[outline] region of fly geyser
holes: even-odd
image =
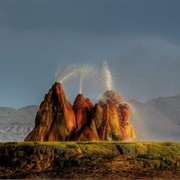
[[[116,92],[112,91],[113,83],[111,73],[108,68],[107,62],[104,61],[102,71],[97,70],[93,67],[88,65],[78,66],[71,65],[66,67],[62,73],[56,73],[56,81],[52,86],[49,91],[45,96],[44,100],[41,104],[36,116],[34,129],[29,134],[25,139],[25,141],[131,141],[136,140],[136,134],[132,125],[130,122],[130,107]],[[100,99],[99,102],[94,105],[89,98],[85,98],[82,93],[82,89],[83,81],[89,83],[91,79],[101,79],[101,83],[99,81],[97,85],[105,83],[106,91]],[[79,77],[79,93],[75,99],[73,105],[68,101],[64,92],[62,85],[66,80],[73,77]],[[91,86],[90,89],[94,89]]]
[[[128,104],[124,102],[122,98],[116,93],[110,90],[105,92],[103,96],[97,104],[93,105],[90,99],[86,98],[81,94],[78,94],[72,106],[66,97],[61,83],[57,82],[52,85],[52,86],[48,93],[45,96],[44,100],[41,104],[36,116],[34,128],[25,139],[25,141],[127,141],[136,140],[136,135],[133,127],[130,121],[130,108]]]

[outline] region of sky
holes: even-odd
[[[180,5],[179,0],[90,0],[35,0],[25,0],[21,1],[15,0],[0,0],[0,107],[4,106],[9,107],[18,108],[34,104],[39,105],[54,82],[56,73],[63,70],[66,66],[74,64],[74,69],[80,65],[86,65],[100,71],[102,70],[103,62],[106,59],[114,83],[113,90],[115,90],[126,100],[135,99],[141,102],[146,102],[154,98],[161,96],[172,96],[180,94]],[[84,79],[84,87],[81,92],[86,96],[96,99],[100,97],[102,92],[97,90],[103,77],[99,76],[95,77]],[[73,78],[63,84],[68,99],[72,102],[79,92],[78,87],[79,80]],[[99,78],[98,85],[92,82]],[[106,91],[105,87],[100,89]]]

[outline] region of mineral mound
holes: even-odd
[[[136,140],[136,134],[134,129],[130,121],[130,108],[128,104],[124,102],[122,98],[115,92],[111,91],[106,91],[102,97],[97,104],[93,105],[90,99],[86,98],[81,94],[78,94],[72,106],[68,100],[67,100],[61,83],[56,82],[52,86],[48,93],[45,96],[44,100],[41,104],[36,116],[34,128],[25,139],[25,141],[129,141]]]

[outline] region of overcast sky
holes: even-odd
[[[39,105],[55,80],[55,74],[59,67],[64,67],[70,64],[89,64],[101,70],[104,58],[106,59],[114,81],[114,89],[120,93],[125,100],[134,99],[144,102],[156,97],[163,96],[171,96],[180,94],[180,0],[156,0],[152,1],[148,0],[117,0],[112,1],[108,0],[88,0],[69,1],[53,0],[25,1],[9,0],[0,0],[0,106],[5,106],[17,108],[33,104]],[[68,97],[72,102],[78,92],[71,80],[63,85]],[[93,86],[86,91],[84,87],[83,95],[93,98],[97,98],[100,93],[92,90],[97,88]]]

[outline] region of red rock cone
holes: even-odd
[[[41,103],[39,111],[37,113],[35,123],[35,127],[25,139],[25,141],[60,141],[69,140],[71,135],[74,130],[76,126],[76,124],[74,112],[71,105],[67,100],[65,95],[61,84],[56,82],[45,96],[44,101]]]

